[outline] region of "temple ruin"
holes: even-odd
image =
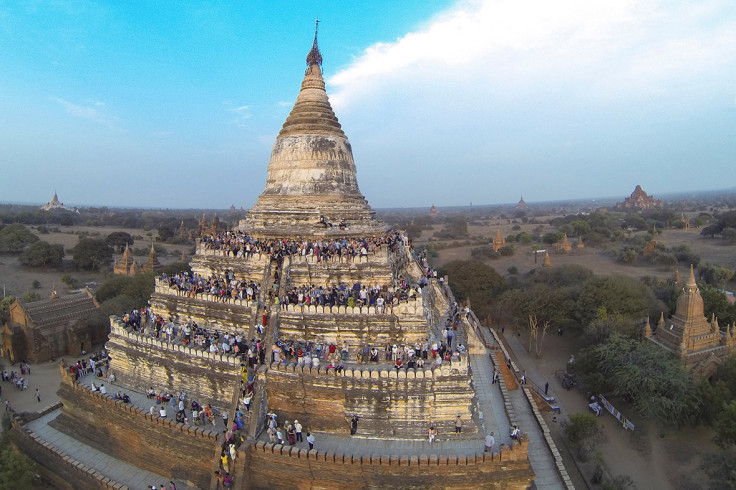
[[[720,364],[736,350],[736,328],[732,325],[727,326],[725,332],[721,331],[717,318],[713,317],[710,321],[705,317],[703,300],[694,277],[693,267],[691,266],[690,275],[677,302],[675,314],[667,320],[662,314],[655,330],[653,332],[648,318],[644,331],[644,336],[659,346],[672,352],[680,358],[687,369],[692,371],[698,378],[708,378],[714,374]]]
[[[316,32],[299,95],[273,146],[263,193],[235,230],[227,232],[217,222],[209,226],[203,216],[190,274],[182,275],[183,283],[163,275],[157,278],[150,302],[151,318],[136,327],[123,317],[111,316],[108,348],[115,389],[144,394],[151,387],[177,394],[223,413],[243,412],[242,439],[228,468],[236,488],[458,488],[527,489],[535,477],[528,454],[529,435],[511,439],[508,427],[519,422],[505,387],[498,384],[491,393],[489,377],[498,358],[487,350],[489,331],[483,332],[472,311],[459,308],[445,279],[433,276],[423,256],[415,256],[405,233],[388,229],[379,221],[358,188],[351,146],[329,104],[322,75]],[[59,395],[64,406],[48,415],[56,429],[135,467],[200,488],[218,488],[220,451],[229,435],[217,421],[203,425],[175,421],[135,403],[129,404],[89,389],[89,381],[76,380],[65,368]],[[278,419],[278,428],[297,421],[318,437],[315,448],[275,441],[266,422]],[[234,351],[206,349],[185,335],[192,325],[205,330],[208,336],[228,334],[240,339]],[[247,287],[198,289],[192,278],[218,277],[223,284]],[[557,487],[573,488],[560,460],[550,471]],[[63,469],[86,483],[100,474],[82,465]],[[483,453],[484,436],[495,430],[497,444],[491,452]],[[167,324],[176,325],[180,335],[161,334]],[[451,341],[455,337],[444,359],[435,352]],[[547,436],[527,422],[544,446]],[[403,366],[396,347],[402,348],[410,361]],[[428,431],[436,431],[440,442],[427,441]],[[56,461],[46,446],[36,451]],[[526,387],[520,399],[533,400]],[[364,301],[358,292],[371,291]],[[306,293],[294,300],[295,290]],[[311,351],[312,362],[303,362]]]

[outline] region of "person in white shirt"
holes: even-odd
[[[491,433],[487,434],[485,438],[485,445],[484,452],[491,452],[495,444],[495,439],[493,435],[494,434],[492,431]]]
[[[106,394],[107,392],[107,391],[104,384],[102,384],[99,390],[102,394]]]
[[[298,442],[303,442],[302,434],[303,426],[298,422],[300,421],[296,420],[294,422],[294,426],[296,438],[297,443]]]
[[[166,411],[166,409],[164,405],[162,405],[159,410],[159,414],[161,418],[165,418],[167,414]]]

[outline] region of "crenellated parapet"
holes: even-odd
[[[474,421],[473,391],[468,374],[467,355],[449,365],[430,369],[403,369],[362,367],[337,373],[333,368],[301,366],[294,364],[274,364],[265,372],[269,410],[286,419],[297,419],[313,430],[344,434],[348,434],[350,417],[355,414],[360,418],[358,434],[366,437],[404,439],[425,439],[428,427],[433,426],[446,437],[453,432],[456,416],[460,414],[464,421],[463,437],[477,435],[478,428]]]
[[[111,330],[109,340],[106,345],[111,357],[110,372],[114,373],[119,384],[143,393],[151,387],[157,390],[164,389],[171,393],[177,394],[183,392],[202,404],[211,404],[217,407],[227,406],[232,398],[233,387],[239,380],[241,375],[240,360],[238,356],[231,354],[209,352],[198,348],[165,341],[125,329],[118,317],[111,317]]]
[[[378,315],[411,316],[419,316],[424,317],[424,307],[422,297],[399,303],[395,305],[373,306],[352,306],[340,305],[336,306],[322,305],[303,305],[293,304],[285,305],[281,310],[283,315],[288,315],[293,313],[307,315]]]
[[[534,477],[527,455],[528,449],[528,439],[524,435],[520,441],[514,441],[510,446],[502,444],[497,452],[464,454],[391,454],[380,452],[355,453],[302,448],[260,441],[250,447],[248,473],[255,482],[299,481],[312,487],[332,488],[371,488],[406,487],[431,489],[447,488],[449,482],[453,482],[450,486],[460,488],[523,490],[527,488]]]
[[[110,454],[117,459],[159,474],[167,474],[195,482],[198,487],[206,487],[211,473],[211,458],[216,446],[222,442],[222,435],[215,430],[176,422],[171,419],[159,417],[137,407],[115,399],[110,395],[92,391],[74,381],[61,366],[62,380],[58,394],[63,405],[62,412],[53,424],[56,428],[99,450]],[[175,457],[151,457],[152,454],[171,454],[175,450]]]

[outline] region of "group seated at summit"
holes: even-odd
[[[402,245],[409,245],[409,240],[400,232],[391,230],[381,237],[347,238],[328,240],[320,240],[314,241],[308,240],[274,239],[263,240],[254,238],[240,231],[206,235],[200,238],[206,250],[214,250],[221,251],[223,256],[242,257],[248,258],[257,253],[261,254],[265,253],[273,257],[293,255],[310,256],[316,256],[318,261],[325,260],[338,260],[343,257],[353,259],[358,255],[365,256],[381,248],[385,243],[391,251]]]

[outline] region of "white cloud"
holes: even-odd
[[[92,106],[86,105],[82,105],[73,103],[58,97],[53,97],[53,99],[62,106],[67,113],[73,116],[91,121],[108,127],[114,130],[117,126],[118,120],[116,117],[103,113],[99,108],[105,105],[103,102],[95,101],[91,102]]]
[[[646,2],[631,0],[560,0],[556,2],[545,0],[476,0],[461,2],[432,19],[423,30],[408,33],[395,41],[377,43],[369,47],[348,66],[328,79],[332,102],[339,109],[361,98],[386,91],[397,84],[435,84],[439,80],[448,81],[467,90],[481,84],[515,88],[530,85],[578,82],[597,97],[607,98],[627,94],[662,90],[672,82],[694,80],[734,65],[736,58],[736,17],[731,2],[718,0],[674,3],[661,0]]]

